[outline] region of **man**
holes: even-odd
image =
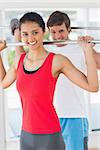
[[[86,103],[86,100],[84,95],[85,91],[76,86],[68,80],[62,75],[59,79],[58,83],[56,87],[55,98],[55,104],[54,104],[57,111],[62,129],[62,132],[66,146],[66,150],[88,150],[87,141],[88,143],[88,116],[87,112],[88,106],[88,99]],[[53,40],[68,40],[71,29],[70,24],[70,20],[68,16],[64,13],[59,11],[54,11],[50,16],[47,22],[47,26],[51,34]],[[49,46],[50,51],[57,52],[55,53],[60,53],[68,57],[72,62],[77,67],[83,71],[85,71],[85,64],[84,55],[81,49],[78,45],[65,45],[59,44],[55,46]]]

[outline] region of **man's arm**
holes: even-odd
[[[19,29],[17,29],[19,28],[15,29],[14,34],[15,42],[18,43],[16,42],[21,42],[21,35]],[[15,51],[16,56],[18,56],[22,54],[23,53],[25,53],[23,46],[16,46]]]
[[[14,37],[16,43],[19,42],[21,42],[21,36],[19,28],[19,20],[17,18],[13,18],[10,22],[10,27],[11,33]],[[16,46],[15,52],[16,56],[19,56],[20,54],[24,53],[24,49],[23,46]]]

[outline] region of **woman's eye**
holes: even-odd
[[[24,36],[28,36],[28,34],[26,33],[21,34]]]
[[[31,35],[35,35],[39,33],[36,31],[31,33],[33,34]]]

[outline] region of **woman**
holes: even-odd
[[[16,80],[17,89],[19,93],[21,100],[23,112],[22,130],[21,135],[20,142],[20,146],[21,150],[65,150],[65,146],[62,138],[61,131],[57,115],[54,108],[53,103],[53,97],[56,84],[58,77],[62,73],[67,77],[74,83],[80,87],[86,90],[94,92],[98,90],[98,81],[96,69],[96,65],[93,56],[93,45],[83,38],[79,38],[79,43],[83,50],[86,58],[87,64],[87,76],[86,76],[76,68],[73,65],[67,58],[59,54],[49,53],[43,46],[43,41],[45,30],[45,23],[40,15],[34,12],[29,12],[24,15],[20,20],[20,26],[21,36],[23,40],[26,44],[30,50],[25,54],[25,53],[20,56],[17,56],[13,64],[6,74],[4,67],[0,56],[0,82],[2,87],[5,88],[9,87],[12,83]],[[6,41],[0,41],[0,52],[6,47]]]

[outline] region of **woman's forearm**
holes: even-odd
[[[4,77],[5,77],[6,73],[3,63],[3,62],[0,54],[0,84],[1,84]]]
[[[98,91],[98,85],[99,87],[98,82],[98,76],[96,67],[96,63],[93,55],[93,49],[91,46],[89,49],[89,46],[87,50],[85,50],[84,54],[85,52],[85,56],[87,65],[87,80],[90,88],[96,89],[96,87]]]

